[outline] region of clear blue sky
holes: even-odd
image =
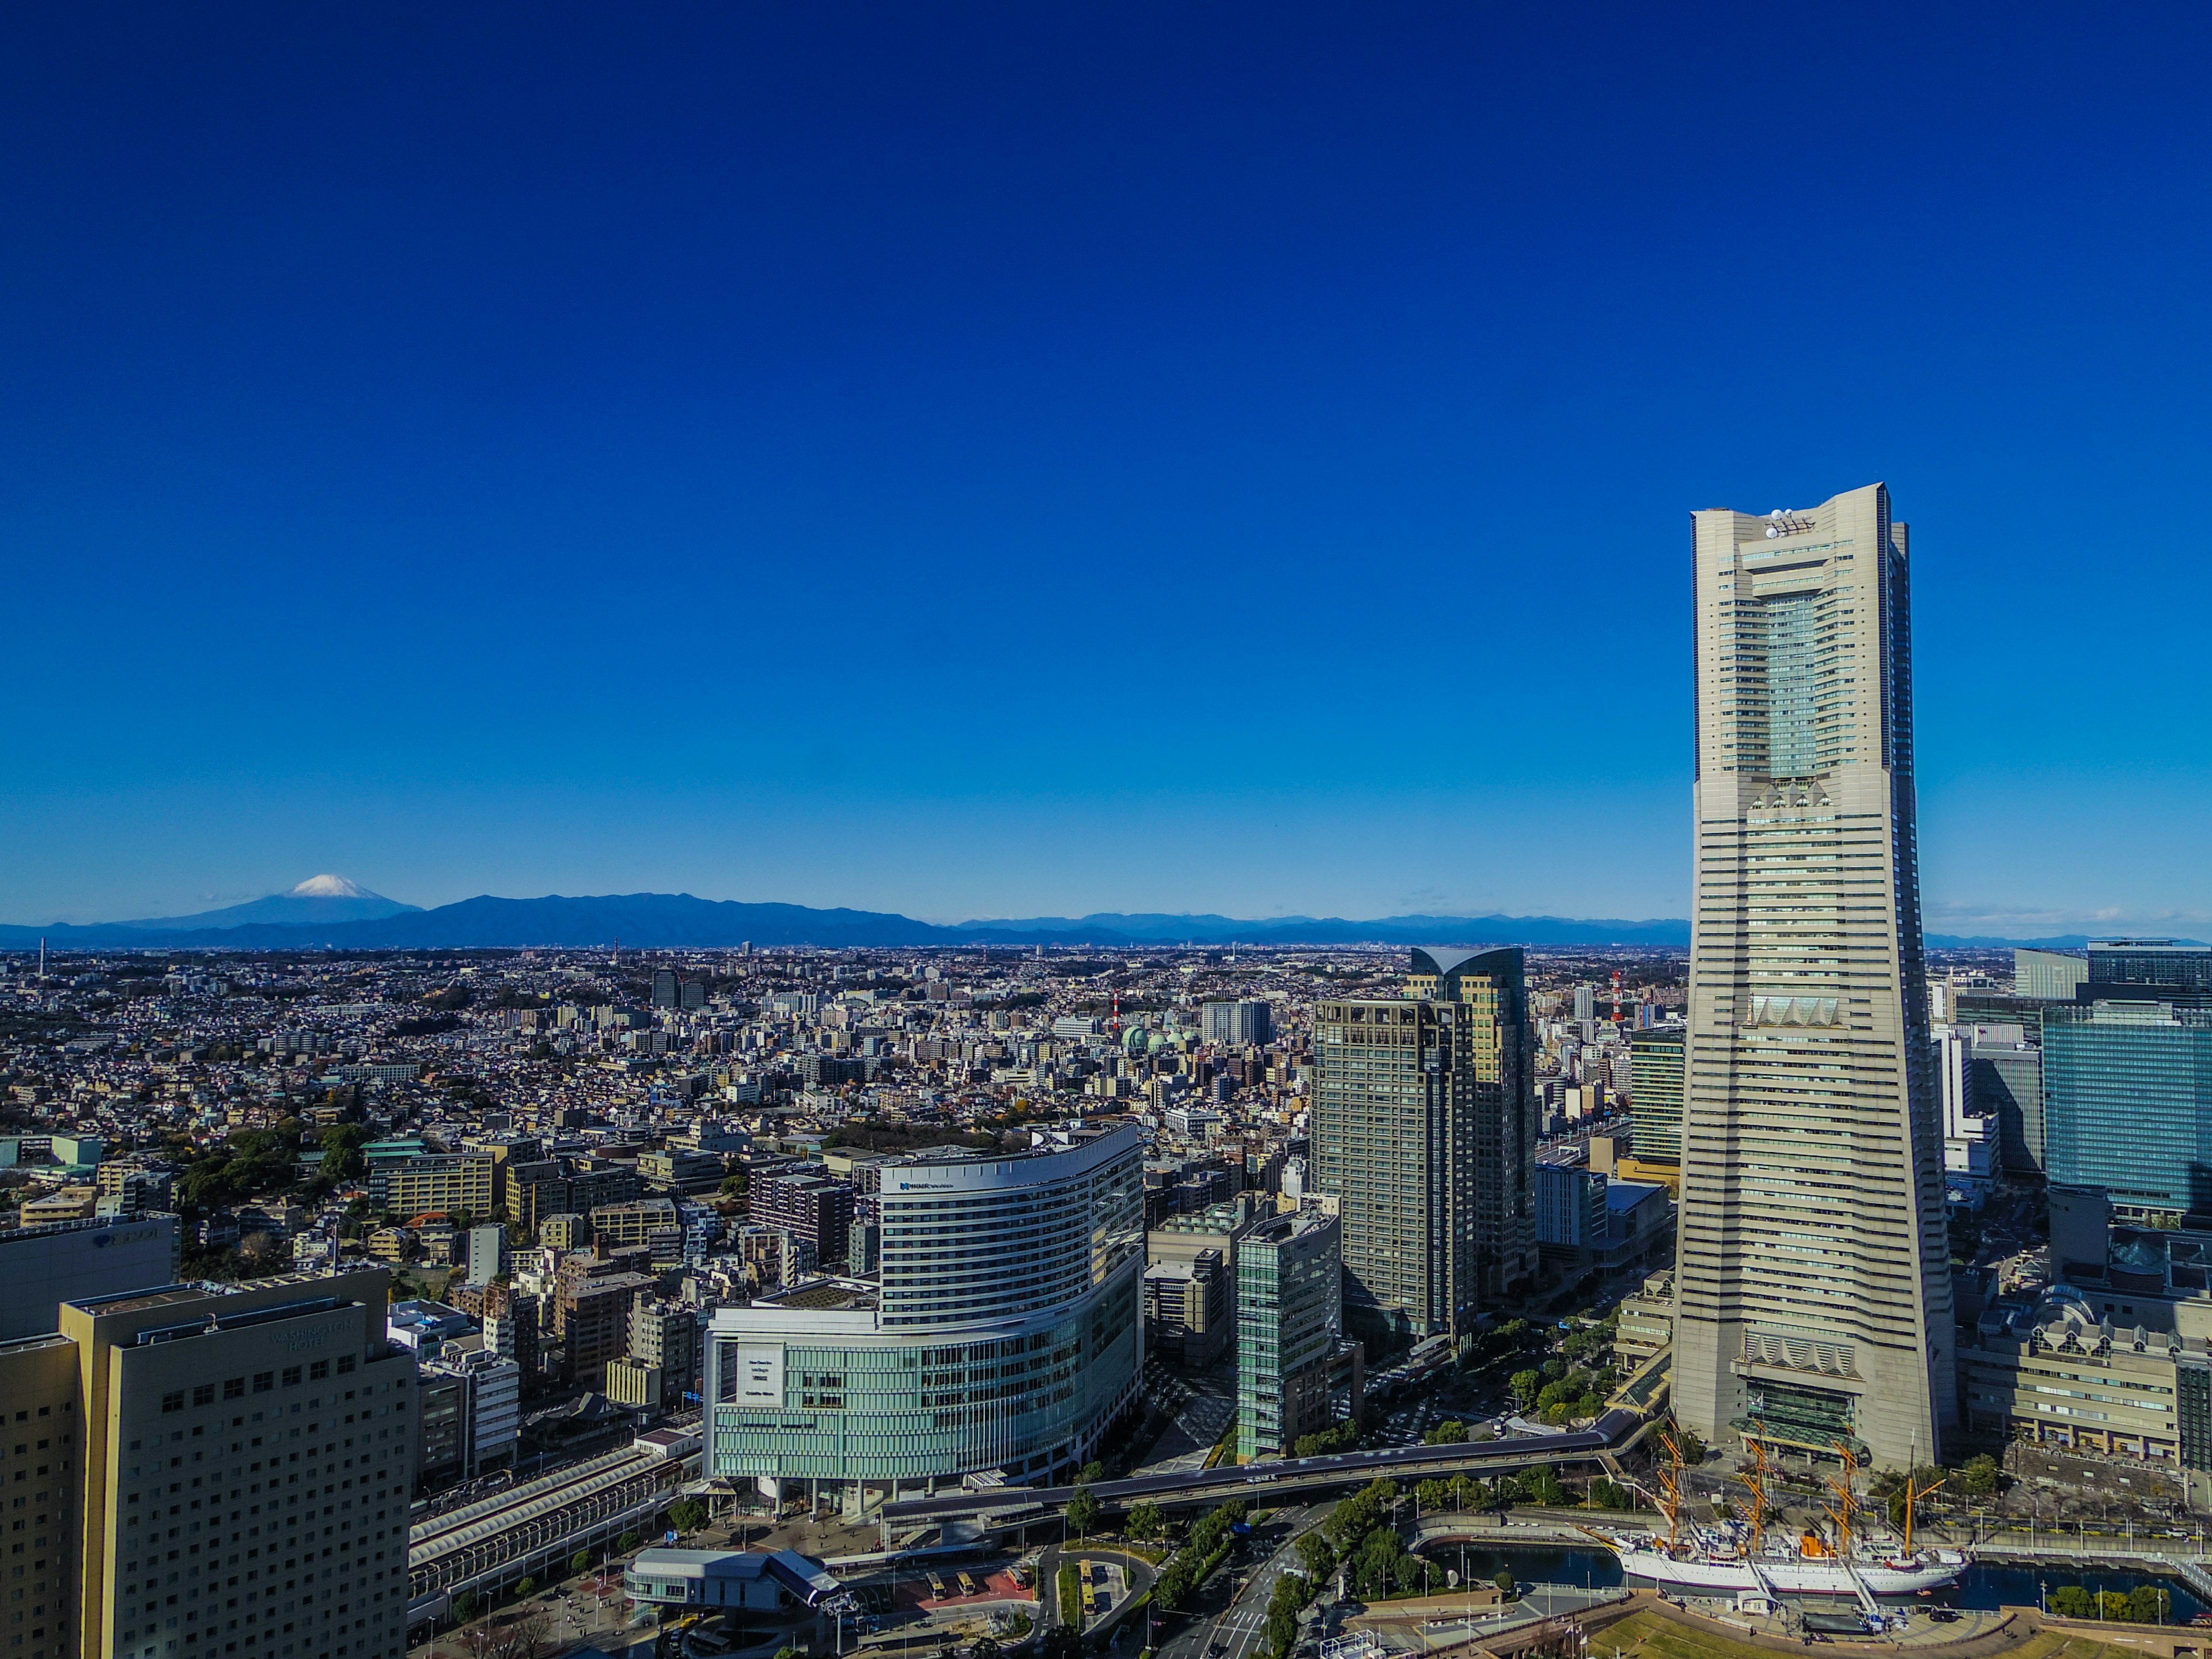
[[[403,899],[654,889],[965,916],[1129,908],[1377,915],[1414,908],[1686,915],[1689,817],[1688,513],[1801,505],[1881,477],[1915,528],[1925,891],[1933,926],[2032,933],[2212,919],[2207,455],[2212,455],[2212,23],[2201,8],[1020,5],[15,7],[0,27],[0,512],[7,558],[7,810],[0,817],[0,920],[91,919],[204,908],[331,870]]]

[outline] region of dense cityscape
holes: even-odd
[[[1917,914],[1904,587],[1907,533],[1877,484],[1800,514],[1699,513],[1701,907],[1691,949],[1452,945],[313,950],[154,944],[0,958],[1,1397],[13,1418],[10,1655],[398,1656],[416,1640],[505,1659],[650,1640],[664,1659],[923,1644],[981,1659],[1031,1642],[1056,1659],[1124,1642],[1190,1656],[1380,1656],[1448,1627],[1487,1652],[1679,1602],[1777,1640],[1900,1634],[1936,1643],[2003,1628],[2002,1563],[2122,1565],[2122,1589],[2038,1588],[2038,1613],[2165,1624],[2212,1597],[2212,1572],[2171,1553],[2212,1506],[2212,1208],[2200,1188],[2212,1085],[2212,949],[2164,939],[1929,952]],[[389,902],[325,875],[270,906]],[[1842,667],[1887,665],[1866,698]]]

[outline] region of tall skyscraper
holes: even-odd
[[[1934,1460],[1956,1407],[1940,1112],[1932,1074],[1917,879],[1907,534],[1880,483],[1842,495],[1807,513],[1698,512],[1694,526],[1697,686],[1696,858],[1673,1393],[1677,1413],[1709,1441],[1760,1437],[1777,1446],[1824,1454],[1841,1440],[1881,1468]]]
[[[1484,951],[1414,949],[1406,998],[1333,1000],[1319,1005],[1313,1147],[1316,1186],[1340,1200],[1346,1320],[1354,1334],[1375,1341],[1468,1332],[1475,1315],[1536,1271],[1532,1171],[1536,1128],[1522,956],[1518,948]]]

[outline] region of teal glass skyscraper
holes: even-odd
[[[1266,1220],[1239,1240],[1237,1273],[1237,1449],[1240,1462],[1288,1455],[1298,1437],[1330,1426],[1329,1358],[1341,1328],[1341,1231],[1337,1218],[1305,1210]]]
[[[2056,1005],[2044,1013],[2042,1063],[2046,1173],[2054,1184],[2103,1187],[2117,1212],[2148,1216],[2212,1212],[2212,1012],[2158,1001],[2106,1000],[2087,1005]]]

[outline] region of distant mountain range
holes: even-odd
[[[1217,915],[1122,915],[988,920],[940,926],[890,913],[704,900],[683,893],[509,899],[483,896],[429,909],[400,904],[335,877],[319,877],[289,892],[199,915],[90,925],[0,926],[0,948],[35,948],[43,938],[52,949],[449,949],[544,946],[728,947],[735,945],[843,946],[1057,945],[1110,947],[1189,943],[1201,945],[1485,944],[1686,946],[1688,923],[1676,921],[1582,921],[1550,917],[1407,915],[1367,921],[1297,916],[1251,921]]]
[[[981,920],[943,927],[891,913],[702,899],[684,893],[510,899],[483,896],[427,910],[392,900],[326,874],[278,895],[197,915],[101,924],[0,927],[0,949],[35,949],[42,938],[52,949],[438,949],[556,947],[718,948],[750,942],[757,945],[872,946],[1049,945],[1113,948],[1186,944],[1206,945],[1481,945],[1687,948],[1690,924],[1683,920],[1580,920],[1545,916],[1409,915],[1367,921],[1298,916],[1245,921],[1214,915],[1099,913],[1085,916]],[[2084,936],[2025,940],[1931,935],[1926,942],[1938,948],[1998,948],[2014,944],[2079,949]]]

